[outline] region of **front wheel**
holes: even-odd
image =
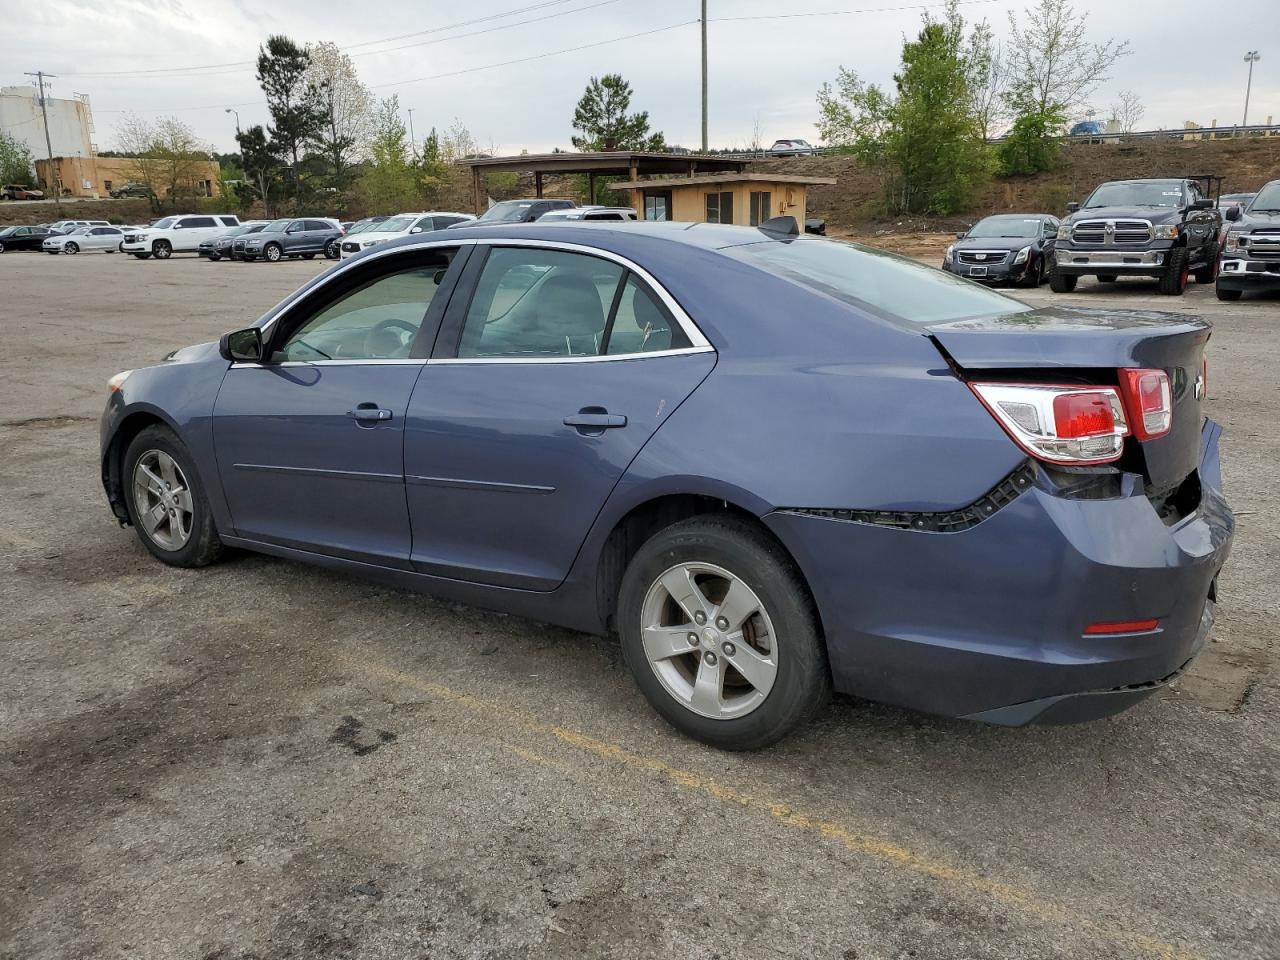
[[[340,255],[340,248],[337,240],[332,240],[327,243],[324,251],[326,258],[333,260],[339,259]]]
[[[220,254],[214,253],[210,253],[207,258],[212,262],[218,262],[221,258]]]
[[[1216,298],[1220,301],[1236,301],[1241,298],[1243,291],[1239,289],[1224,288],[1216,284],[1215,289]]]
[[[264,258],[270,262],[277,262],[281,259],[282,253],[281,247],[277,244],[272,243],[267,245],[264,249],[263,254]]]
[[[157,240],[153,245],[153,253],[156,258],[161,260],[170,258],[172,254],[172,246],[167,240]]]
[[[150,258],[151,254],[146,252],[141,252],[139,253],[135,253],[133,254],[137,259],[142,260],[146,260]]]
[[[1055,269],[1050,277],[1050,287],[1053,292],[1058,293],[1069,293],[1075,290],[1078,282],[1079,276],[1074,274],[1065,274]]]
[[[774,743],[814,716],[830,698],[831,682],[825,647],[810,596],[791,559],[772,539],[745,521],[719,516],[691,518],[662,530],[640,547],[623,576],[618,605],[618,621],[624,657],[642,693],[659,714],[684,734],[725,750],[752,750]]]
[[[1164,272],[1159,278],[1159,292],[1164,295],[1178,296],[1184,293],[1187,285],[1189,274],[1189,264],[1187,247],[1176,247],[1171,249]]]
[[[1021,286],[1034,288],[1039,287],[1042,281],[1042,267],[1041,262],[1037,261],[1029,264],[1022,278],[1017,284]]]
[[[122,481],[130,519],[144,545],[156,557],[167,564],[184,567],[200,567],[218,560],[224,549],[215,529],[206,496],[189,452],[180,439],[167,427],[156,425],[143,429],[128,446],[123,463]]]
[[[78,254],[80,248],[75,242],[69,242],[64,245],[64,252],[70,255]]]

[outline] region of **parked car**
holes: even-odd
[[[0,195],[9,200],[39,200],[44,199],[45,195],[43,191],[33,187],[15,184],[11,184],[0,187]]]
[[[245,221],[240,226],[232,228],[213,238],[201,241],[197,249],[198,255],[211,261],[216,262],[222,259],[232,259],[232,248],[235,238],[242,237],[261,232],[271,221]]]
[[[49,225],[49,229],[51,233],[69,233],[83,226],[111,226],[108,220],[59,220]]]
[[[1157,277],[1161,294],[1182,295],[1191,275],[1200,283],[1213,283],[1216,274],[1222,216],[1212,199],[1205,196],[1195,178],[1111,181],[1097,186],[1083,204],[1068,203],[1069,216],[1060,222],[1055,250],[1056,263],[1051,278],[1051,288],[1057,293],[1073,291],[1080,277],[1090,275],[1107,284],[1122,276]]]
[[[965,232],[958,233],[956,242],[948,247],[943,257],[943,269],[954,274],[987,283],[1011,282],[1035,288],[1050,277],[1053,266],[1053,252],[1059,224],[1059,219],[1048,214],[1026,213],[997,215],[984,218]]]
[[[117,199],[127,197],[135,197],[146,198],[152,195],[151,189],[147,184],[136,182],[128,182],[109,190],[109,196]]]
[[[537,217],[539,222],[576,221],[623,222],[635,221],[639,218],[632,207],[612,207],[600,205],[591,205],[582,207],[551,210]]]
[[[41,250],[43,240],[51,234],[47,228],[42,227],[18,225],[6,227],[0,230],[0,253],[17,250]]]
[[[1224,194],[1218,198],[1218,207],[1223,210],[1224,215],[1229,208],[1234,207],[1245,207],[1256,195],[1256,193],[1237,193],[1235,194]]]
[[[198,568],[236,547],[296,559],[587,632],[619,631],[625,661],[653,707],[686,734],[729,749],[756,748],[781,738],[820,708],[831,689],[931,712],[1004,724],[1082,720],[1126,709],[1181,673],[1205,644],[1234,525],[1221,489],[1217,424],[1204,419],[1204,348],[1211,326],[1193,316],[1053,305],[1036,310],[1000,293],[880,250],[792,232],[713,224],[637,223],[618,231],[571,224],[476,227],[404,237],[318,275],[253,325],[113,378],[101,426],[102,479],[112,512],[163,563]]]
[[[1103,122],[1092,120],[1088,120],[1075,123],[1069,128],[1068,136],[1075,138],[1097,138],[1106,134],[1106,126]]]
[[[367,248],[389,240],[444,229],[457,223],[468,222],[476,218],[472,215],[462,213],[429,211],[416,213],[407,213],[384,219],[352,236],[350,230],[339,242],[340,256],[345,259],[358,253]]]
[[[468,228],[474,226],[507,223],[534,222],[549,211],[576,208],[577,204],[573,200],[563,199],[532,198],[497,202],[477,218],[453,225],[452,229]]]
[[[812,217],[806,219],[804,223],[805,232],[813,235],[826,236],[827,225],[825,219],[821,218]]]
[[[49,234],[42,242],[42,249],[47,253],[55,255],[60,253],[73,254],[96,251],[115,254],[119,251],[124,235],[119,228],[108,226],[82,226],[67,234]]]
[[[815,153],[815,148],[805,140],[794,138],[777,140],[769,147],[769,153],[779,157],[791,157],[809,155]]]
[[[1216,286],[1216,298],[1226,301],[1237,300],[1247,291],[1280,290],[1280,180],[1273,180],[1263,186],[1245,208],[1236,207],[1226,210],[1227,229]]]
[[[144,261],[154,255],[156,259],[167,259],[175,253],[186,252],[197,253],[200,243],[207,239],[214,239],[240,223],[238,216],[229,214],[207,215],[188,215],[163,217],[144,230],[126,232],[122,250]]]
[[[317,254],[324,254],[332,259],[338,257],[337,244],[343,236],[341,225],[336,220],[317,218],[284,218],[272,222],[259,232],[243,238],[243,248],[239,237],[232,248],[245,259],[251,261],[260,259],[272,262],[287,258],[313,259]]]

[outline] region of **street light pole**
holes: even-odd
[[[409,127],[411,143],[411,153],[415,162],[417,158],[416,151],[416,139],[414,134],[413,117],[414,108],[409,108],[407,109],[409,120]]]
[[[241,132],[241,129],[238,111],[233,108],[225,108],[225,113],[234,114],[235,118],[236,132],[238,136]]]
[[[1247,127],[1248,123],[1247,120],[1250,95],[1253,64],[1260,59],[1259,52],[1255,50],[1246,53],[1244,60],[1248,65],[1248,76],[1243,121],[1242,126]]]

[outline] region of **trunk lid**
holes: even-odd
[[[1163,493],[1179,486],[1198,466],[1204,392],[1203,351],[1212,327],[1201,318],[1156,311],[1062,307],[1053,306],[1009,315],[976,318],[926,325],[932,341],[955,364],[963,378],[1118,385],[1118,368],[1162,368],[1169,376],[1173,405],[1172,427],[1166,435],[1145,441],[1128,438],[1120,467],[1143,473],[1150,493]]]

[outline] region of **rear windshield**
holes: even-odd
[[[1149,181],[1129,183],[1119,182],[1103,184],[1097,188],[1084,204],[1085,209],[1104,207],[1125,206],[1181,207],[1183,194],[1181,181]]]
[[[721,252],[809,288],[908,325],[940,323],[975,317],[1019,313],[1032,309],[1021,302],[954,275],[881,250],[842,241],[804,237],[791,241],[763,241],[725,248]]]
[[[1041,233],[1043,221],[1036,219],[1030,219],[1019,217],[989,217],[976,224],[968,231],[967,236],[974,238],[1035,238]]]

